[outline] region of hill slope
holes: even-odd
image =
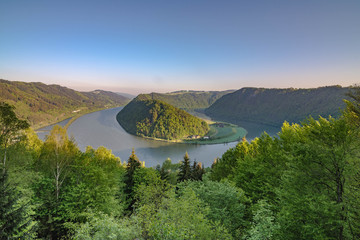
[[[337,86],[309,89],[275,89],[253,88],[244,88],[224,96],[204,111],[206,114],[214,119],[239,124],[244,121],[267,124],[275,126],[281,126],[284,121],[293,122],[299,122],[305,119],[310,115],[316,118],[320,115],[326,117],[330,115],[335,117],[340,115],[340,108],[344,107],[343,99],[347,97],[345,95],[350,89]]]
[[[90,92],[80,92],[64,87],[57,85],[48,85],[38,82],[26,83],[28,82],[9,81],[0,79],[0,100],[16,106],[16,112],[20,118],[27,119],[34,128],[57,122],[69,117],[78,112],[94,111],[94,110],[125,105],[130,99],[112,92],[97,90]]]
[[[142,100],[137,97],[124,107],[117,115],[117,119],[120,125],[128,132],[135,135],[156,138],[171,140],[182,139],[192,135],[205,135],[209,130],[207,123],[178,108],[159,100]]]
[[[140,94],[137,99],[144,100],[160,100],[165,102],[178,108],[189,110],[200,109],[209,107],[212,104],[218,99],[227,94],[233,92],[233,90],[226,91],[180,91],[169,93],[164,94],[158,93],[144,94]]]

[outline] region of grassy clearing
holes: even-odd
[[[226,123],[215,123],[210,125],[210,130],[206,136],[210,138],[206,139],[204,138],[198,139],[194,139],[184,140],[185,143],[202,144],[212,144],[227,143],[241,140],[242,138],[246,136],[247,132],[245,129],[232,124]]]

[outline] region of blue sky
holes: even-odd
[[[244,87],[272,87],[277,88],[292,87],[305,88],[339,84],[345,86],[360,83],[360,1],[307,0],[297,1],[282,0],[226,1],[167,0],[97,1],[39,1],[0,0],[0,78],[19,81],[36,81],[58,84],[79,90],[87,90],[101,89],[136,93],[153,91],[164,92],[183,89],[206,90],[238,89]]]

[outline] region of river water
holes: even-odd
[[[184,155],[187,151],[191,159],[201,163],[206,167],[210,167],[216,157],[221,157],[224,152],[230,148],[236,146],[237,142],[225,144],[202,145],[198,145],[178,143],[170,143],[141,138],[129,134],[120,126],[116,120],[116,115],[123,108],[121,107],[104,110],[84,115],[73,122],[68,128],[68,134],[73,137],[82,151],[86,150],[86,146],[91,146],[95,148],[102,146],[112,150],[113,154],[119,157],[122,162],[127,161],[133,148],[140,161],[145,161],[146,167],[152,167],[163,163],[168,157],[175,163],[183,159]],[[249,130],[245,127],[248,131],[247,139],[255,137],[263,131],[261,126],[256,127],[249,124]],[[44,139],[45,135],[44,132],[39,132],[39,137]],[[269,134],[275,133],[278,129],[270,129]],[[62,121],[61,125],[65,125]]]

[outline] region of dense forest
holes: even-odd
[[[160,100],[174,106],[185,110],[190,111],[197,109],[204,109],[212,105],[216,100],[229,93],[235,92],[233,90],[229,90],[227,91],[180,91],[169,93],[164,94],[160,93],[140,94],[137,98],[141,100]]]
[[[57,85],[48,85],[38,82],[34,82],[28,83],[24,82],[10,81],[0,79],[0,102],[3,101],[15,106],[15,110],[19,117],[28,120],[31,126],[35,128],[57,122],[72,116],[78,112],[87,112],[112,107],[122,106],[129,102],[129,99],[116,93],[106,91],[98,90],[90,92],[80,92],[64,87]]]
[[[341,111],[345,106],[343,99],[350,88],[343,88],[339,86],[333,86],[329,87],[323,87],[311,89],[293,89],[295,88],[283,89],[249,88],[244,88],[232,93],[223,96],[208,108],[204,112],[213,119],[229,122],[240,125],[244,121],[271,125],[280,127],[285,120],[291,123],[299,123],[310,115],[316,119],[320,116],[326,117],[330,115],[336,117],[341,116]]]
[[[27,121],[19,118],[14,111],[14,107],[6,103],[0,103],[0,239],[196,239],[242,239],[246,240],[265,239],[305,239],[360,239],[360,161],[359,157],[360,111],[360,88],[354,88],[341,116],[334,118],[305,119],[301,124],[284,123],[281,132],[275,137],[264,134],[251,142],[243,141],[230,149],[209,168],[205,169],[185,152],[183,162],[173,164],[170,159],[155,168],[145,168],[133,149],[128,159],[120,160],[104,147],[96,149],[88,147],[85,152],[80,152],[73,139],[68,138],[66,130],[56,125],[44,142],[39,140]]]
[[[204,136],[209,130],[209,126],[205,121],[193,116],[186,112],[169,104],[159,100],[143,100],[142,96],[140,95],[128,104],[118,113],[117,118],[120,125],[129,133],[140,136],[147,137],[171,140],[175,140],[187,138],[188,136],[195,135]]]

